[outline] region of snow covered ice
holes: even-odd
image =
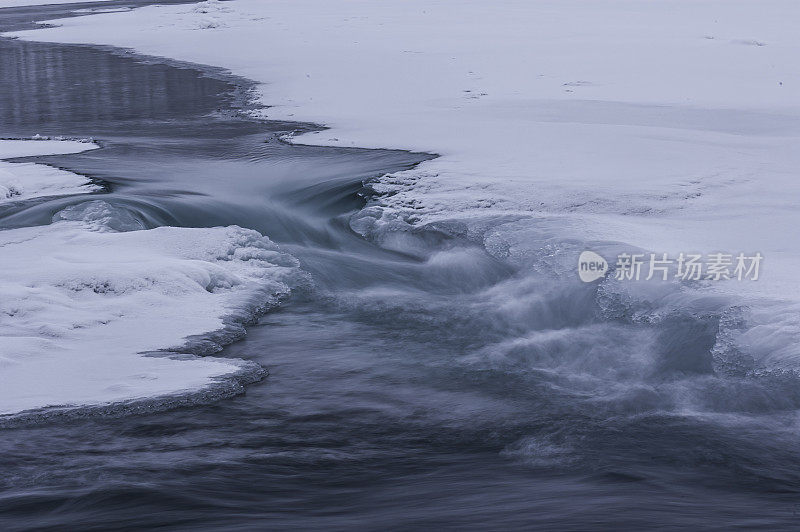
[[[84,2],[87,0],[0,0],[0,8],[11,7],[17,7],[39,5],[69,4],[74,3]],[[92,0],[95,1],[109,1],[107,0]]]
[[[7,159],[40,155],[74,153],[97,148],[97,144],[71,141],[31,140],[0,140],[0,205],[8,202],[26,200],[41,197],[87,193],[98,190],[98,186],[91,184],[87,178],[72,173],[36,163],[10,163],[2,160]]]
[[[0,381],[0,412],[5,414],[49,406],[70,406],[138,399],[201,389],[220,377],[239,372],[240,361],[209,357],[180,360],[143,354],[168,349],[181,353],[188,337],[225,329],[229,317],[240,325],[288,294],[297,265],[294,259],[278,251],[273,243],[256,232],[235,227],[202,229],[164,227],[140,231],[109,205],[97,200],[61,212],[53,225],[0,231],[2,285],[0,289],[0,326],[3,330]]]

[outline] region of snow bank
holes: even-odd
[[[197,391],[247,367],[243,361],[206,357],[181,360],[164,356],[144,356],[148,352],[168,350],[180,353],[208,353],[220,347],[210,340],[191,342],[191,337],[216,331],[219,342],[229,341],[241,333],[241,325],[289,293],[289,286],[298,273],[296,259],[279,252],[274,244],[257,232],[236,227],[201,229],[165,227],[143,231],[135,217],[102,201],[91,201],[60,212],[53,225],[0,231],[0,279],[0,415],[49,406],[92,405]]]
[[[30,163],[10,163],[0,161],[0,204],[40,197],[86,193],[100,189],[97,185],[92,184],[86,177],[40,164]],[[46,140],[0,140],[0,159],[45,155],[75,153],[97,148],[96,144],[85,142]]]

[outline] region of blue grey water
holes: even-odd
[[[145,58],[117,50],[0,39],[0,137],[28,137],[35,134],[97,138],[104,148],[79,154],[31,159],[87,175],[105,186],[101,199],[128,210],[148,225],[210,226],[236,224],[262,231],[299,259],[315,281],[251,327],[245,340],[230,345],[219,355],[250,359],[269,369],[269,375],[237,397],[166,410],[34,420],[0,428],[0,529],[13,530],[193,529],[198,530],[299,529],[549,529],[797,529],[800,525],[800,442],[790,427],[800,405],[800,387],[794,375],[755,377],[720,370],[711,353],[720,322],[715,312],[690,312],[654,326],[599,317],[594,287],[554,284],[545,274],[505,264],[446,231],[419,231],[407,253],[383,250],[350,230],[347,220],[369,200],[364,180],[411,167],[431,156],[400,151],[291,146],[278,140],[285,132],[313,129],[314,125],[250,120],[237,113],[249,84],[213,69]],[[0,211],[0,228],[49,223],[55,212],[88,199],[85,195],[19,203]],[[709,415],[688,414],[667,394],[623,391],[643,383],[693,396]],[[0,26],[16,27],[68,8],[0,10]],[[540,331],[565,331],[562,339],[542,347],[523,340]],[[644,377],[628,371],[638,355],[655,360]]]

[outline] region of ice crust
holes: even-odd
[[[208,354],[220,348],[215,342],[192,344],[189,337],[217,332],[222,344],[239,336],[242,325],[288,296],[292,282],[299,274],[296,259],[280,252],[269,239],[254,231],[232,226],[200,229],[167,227],[132,231],[131,217],[99,199],[73,207],[52,225],[0,231],[0,247],[3,257],[0,267],[0,344],[0,415],[38,408],[105,403],[189,392],[211,385],[219,378],[235,374],[243,367],[242,361],[209,357],[177,359],[166,355],[180,353]]]
[[[69,4],[73,3],[86,2],[87,0],[0,0],[0,8],[11,7],[19,7],[37,5],[42,5]],[[88,0],[90,1],[108,1],[106,0]]]
[[[27,200],[41,197],[87,193],[101,189],[96,184],[92,184],[86,177],[45,165],[34,163],[14,163],[3,161],[5,159],[42,155],[74,153],[99,148],[96,144],[88,142],[47,140],[0,140],[0,205],[10,202]]]

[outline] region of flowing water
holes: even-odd
[[[363,208],[370,194],[362,182],[385,173],[411,168],[431,156],[397,151],[292,146],[279,141],[283,133],[316,129],[313,125],[249,120],[236,113],[250,84],[213,70],[138,57],[117,50],[0,40],[0,137],[28,137],[34,134],[97,138],[103,150],[33,159],[89,176],[105,186],[102,200],[128,209],[147,225],[210,226],[236,224],[263,232],[300,260],[314,282],[248,330],[247,338],[226,348],[222,355],[252,360],[269,369],[270,376],[233,399],[160,412],[126,416],[88,416],[0,428],[0,526],[4,529],[102,530],[135,527],[216,530],[267,528],[525,528],[538,525],[550,529],[661,527],[794,529],[800,525],[800,443],[795,432],[800,386],[791,374],[753,376],[720,363],[721,302],[692,300],[692,307],[661,320],[635,320],[613,292],[581,285],[487,254],[483,247],[440,228],[408,233],[389,252],[350,230],[349,219]],[[19,203],[0,211],[1,228],[49,223],[56,211],[88,200],[86,195]]]

